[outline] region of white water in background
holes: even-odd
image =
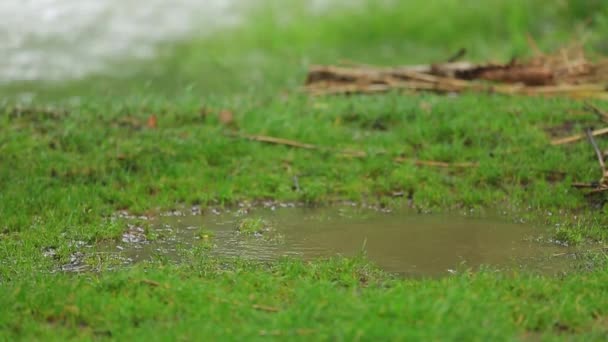
[[[208,30],[235,23],[238,19],[235,9],[235,0],[28,0],[0,0],[0,83],[18,80],[53,80],[80,77],[89,73],[103,71],[113,60],[129,58],[147,58],[154,55],[154,49],[159,43]]]
[[[182,38],[189,35],[208,34],[239,21],[239,9],[250,4],[256,0],[42,0],[0,0],[0,83],[21,80],[57,80],[81,77],[90,73],[107,71],[113,61],[153,57],[155,52],[155,47],[164,42]],[[313,10],[324,9],[328,3],[349,2],[342,0],[307,0]]]

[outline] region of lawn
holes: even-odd
[[[604,125],[595,114],[583,110],[583,101],[564,98],[518,97],[474,93],[449,96],[426,93],[391,93],[361,96],[311,97],[301,91],[308,65],[346,60],[381,65],[441,62],[464,46],[471,60],[507,60],[530,53],[526,35],[534,36],[541,48],[551,50],[583,37],[590,54],[608,52],[601,39],[608,28],[608,7],[600,3],[489,0],[444,1],[368,2],[322,13],[310,12],[301,0],[289,8],[277,1],[247,9],[242,24],[219,33],[164,45],[158,57],[148,62],[116,64],[116,73],[60,83],[28,82],[3,86],[0,107],[0,306],[0,339],[220,339],[427,339],[476,340],[555,339],[605,340],[608,336],[608,256],[601,248],[608,237],[605,195],[588,196],[571,184],[598,180],[601,174],[592,149],[586,142],[551,147],[550,139],[580,133],[586,128]],[[505,220],[523,220],[546,226],[553,240],[591,250],[576,255],[576,271],[554,276],[517,272],[496,272],[492,268],[436,279],[403,279],[377,269],[366,257],[305,262],[291,259],[268,263],[212,257],[206,247],[183,251],[183,263],[176,264],[161,258],[123,268],[91,256],[78,242],[91,245],[119,239],[127,227],[127,218],[110,219],[119,211],[153,217],[167,211],[216,208],[269,201],[324,205],[347,201],[387,208],[404,207],[408,198],[394,198],[393,193],[405,193],[417,211],[424,213],[500,212]],[[367,151],[367,158],[350,158],[339,153],[265,144],[241,138],[242,134],[271,136],[326,147]],[[78,252],[99,271],[75,274],[59,271]],[[414,160],[478,163],[477,168],[438,168],[415,165]],[[21,101],[22,92],[37,94],[30,103]],[[298,176],[300,191],[293,191],[293,176]],[[222,111],[232,113],[232,120],[220,119]],[[591,103],[608,109],[600,100]]]

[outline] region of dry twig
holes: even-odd
[[[317,146],[303,143],[291,140],[261,135],[238,135],[241,137],[254,141],[267,143],[272,144],[282,145],[299,148],[315,150],[313,149],[321,149]]]
[[[465,91],[488,92],[512,95],[517,94],[535,96],[564,95],[579,98],[608,98],[605,84],[608,80],[608,58],[593,64],[587,60],[580,45],[563,49],[552,55],[543,54],[538,50],[535,58],[523,61],[513,60],[505,64],[492,63],[478,64],[467,62],[454,62],[464,54],[463,49],[444,64],[412,65],[388,68],[363,65],[336,66],[332,65],[310,67],[306,83],[306,90],[312,95],[317,95],[384,92],[392,90],[428,91],[443,92],[461,92]]]
[[[598,185],[597,190],[608,190],[608,176],[603,155],[596,141],[591,133],[591,129],[587,129],[586,132],[587,137],[595,152],[602,172],[602,175],[599,181]]]
[[[140,283],[148,285],[153,287],[157,287],[161,285],[160,283],[153,280],[147,279],[142,279],[141,278]]]
[[[590,103],[586,103],[584,107],[584,109],[585,109],[592,112],[598,116],[602,121],[607,122],[608,122],[608,113],[596,106]]]
[[[278,308],[264,305],[263,305],[256,304],[252,305],[252,308],[259,311],[262,311],[274,313],[281,311]]]
[[[585,134],[576,134],[578,135],[574,135],[567,137],[552,140],[550,144],[554,146],[567,144],[577,142],[584,139],[587,135]],[[597,130],[591,131],[591,135],[595,137],[595,136],[599,136],[603,135],[608,134],[608,128],[603,128]]]
[[[600,149],[594,137],[592,129],[588,129],[584,132],[595,153],[599,164],[601,169],[601,177],[599,181],[590,183],[573,183],[572,186],[576,188],[587,189],[591,189],[588,193],[590,194],[608,191],[608,172],[607,172],[603,154]]]
[[[586,135],[595,152],[603,174],[607,173],[606,172],[605,161],[604,163],[603,155],[598,145],[593,136],[592,131],[591,129],[587,129],[585,132]]]
[[[398,163],[402,162],[413,161],[415,165],[419,166],[423,166],[443,168],[473,168],[478,167],[478,163],[466,162],[460,162],[452,163],[436,161],[422,160],[416,160],[409,158],[398,157],[393,160]]]
[[[316,145],[304,143],[292,140],[262,135],[254,135],[239,134],[230,136],[238,137],[254,141],[278,145],[282,145],[297,148],[312,150],[334,152],[346,157],[365,158],[370,155],[364,151],[359,150],[343,149],[343,150],[324,147]],[[444,168],[456,167],[454,168],[470,168],[477,167],[479,164],[470,162],[450,163],[438,161],[417,160],[412,158],[397,157],[392,160],[398,163],[409,161],[413,161],[415,165]]]

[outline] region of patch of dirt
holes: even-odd
[[[544,127],[543,130],[552,138],[556,138],[571,135],[577,132],[577,126],[579,122],[572,120],[568,120],[556,126]]]
[[[386,114],[381,114],[374,117],[366,117],[357,113],[348,113],[340,117],[346,123],[353,124],[362,129],[380,131],[388,131],[389,129],[397,124],[393,118]]]

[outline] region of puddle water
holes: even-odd
[[[387,271],[409,276],[437,276],[452,273],[463,267],[477,268],[482,264],[504,269],[522,268],[543,273],[554,273],[564,270],[563,260],[557,260],[550,255],[568,251],[565,247],[537,241],[547,232],[542,228],[490,219],[420,215],[402,212],[388,213],[352,208],[283,208],[278,210],[256,209],[246,214],[239,212],[193,216],[173,216],[161,217],[152,223],[151,234],[160,237],[154,241],[147,241],[142,229],[131,225],[118,246],[104,246],[105,251],[115,251],[129,263],[146,260],[159,255],[179,260],[180,250],[207,242],[214,246],[209,251],[214,255],[245,258],[257,260],[274,260],[286,256],[308,260],[339,255],[350,257],[360,254],[363,249],[368,258]],[[254,231],[249,233],[243,232],[248,229]]]

